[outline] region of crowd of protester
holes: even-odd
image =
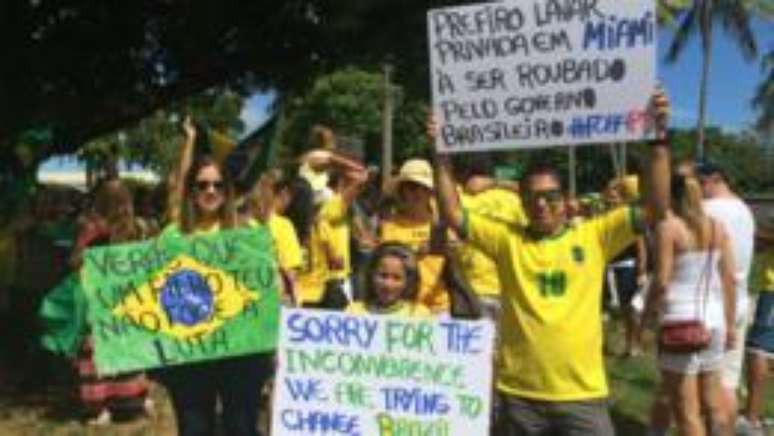
[[[667,434],[673,421],[681,435],[732,434],[739,428],[749,432],[761,431],[762,392],[774,346],[774,241],[768,222],[756,225],[748,208],[737,196],[722,168],[708,163],[672,165],[666,128],[669,105],[664,94],[653,96],[655,138],[643,175],[615,178],[604,190],[598,202],[568,198],[558,171],[549,165],[532,165],[519,183],[493,179],[491,157],[471,154],[455,160],[443,155],[405,160],[389,186],[379,186],[377,173],[337,148],[334,131],[322,126],[312,129],[312,150],[300,157],[292,169],[268,169],[248,192],[238,192],[222,162],[195,150],[197,130],[187,118],[177,166],[160,189],[130,189],[118,179],[104,180],[84,199],[42,199],[7,228],[0,245],[14,265],[3,269],[3,287],[14,290],[4,305],[35,333],[34,314],[44,292],[81,264],[82,251],[93,246],[143,240],[163,233],[198,234],[243,227],[266,227],[274,237],[284,304],[314,309],[421,317],[490,318],[497,326],[492,435],[612,435],[604,357],[603,305],[619,309],[625,336],[624,356],[642,354],[644,329],[656,330],[661,386],[654,394],[650,434]],[[169,393],[180,435],[211,435],[219,414],[227,435],[255,435],[262,395],[274,372],[274,355],[265,353],[165,368],[151,375]],[[91,358],[91,343],[86,333],[75,363],[85,417],[95,424],[109,423],[116,414],[154,413],[146,374],[98,377]],[[697,324],[705,342],[690,349],[676,347],[658,334],[687,323]],[[755,238],[761,259],[762,289],[748,289]],[[747,402],[738,418],[737,394],[745,355],[747,359]],[[34,334],[21,335],[15,347],[34,360]],[[438,127],[432,117],[428,122],[428,138],[434,141]],[[749,292],[760,293],[754,317]]]

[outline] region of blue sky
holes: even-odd
[[[756,117],[750,105],[755,88],[764,77],[759,60],[750,63],[746,62],[732,40],[718,26],[717,29],[710,74],[708,97],[708,123],[734,130],[740,130],[752,124]],[[673,108],[673,123],[680,126],[694,126],[696,121],[699,96],[699,86],[702,64],[702,59],[700,39],[697,35],[686,48],[680,59],[674,64],[665,64],[663,59],[672,38],[672,31],[661,31],[659,38],[659,53],[658,76],[664,83],[670,95]],[[760,53],[764,53],[774,47],[774,23],[757,20],[752,24],[757,38]]]

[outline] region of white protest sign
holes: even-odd
[[[432,10],[428,12],[428,27],[433,108],[442,126],[436,146],[438,152],[462,152],[640,140],[652,137],[652,128],[646,109],[655,81],[656,14],[653,0],[511,0]]]
[[[376,315],[365,316],[317,310],[283,309],[280,328],[279,365],[275,381],[272,428],[273,435],[328,435],[393,436],[401,435],[484,436],[489,434],[490,398],[491,393],[493,325],[487,321],[461,321],[449,319],[423,319]]]

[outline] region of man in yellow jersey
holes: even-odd
[[[466,211],[459,203],[447,161],[439,155],[436,174],[437,198],[446,221],[465,238],[495,260],[501,287],[502,313],[496,386],[500,399],[500,407],[494,433],[501,436],[557,434],[575,436],[614,435],[607,407],[608,390],[602,352],[602,325],[601,314],[602,278],[605,265],[635,239],[643,223],[641,208],[636,206],[624,207],[575,225],[569,225],[566,214],[566,198],[558,171],[549,166],[536,165],[525,175],[522,194],[529,222],[527,229],[503,223]],[[668,187],[658,182],[669,177],[669,152],[665,140],[657,140],[652,148],[649,180],[653,181],[650,200],[656,211],[664,211],[669,197]],[[664,138],[668,103],[665,96],[657,94],[654,98],[659,138]],[[431,120],[427,128],[434,141],[438,127]]]

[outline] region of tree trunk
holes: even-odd
[[[707,98],[709,75],[712,58],[712,47],[713,27],[712,22],[713,0],[704,0],[704,4],[702,10],[700,20],[700,27],[703,46],[703,65],[700,85],[699,116],[697,122],[697,139],[695,157],[698,160],[705,160],[705,130],[706,120]]]

